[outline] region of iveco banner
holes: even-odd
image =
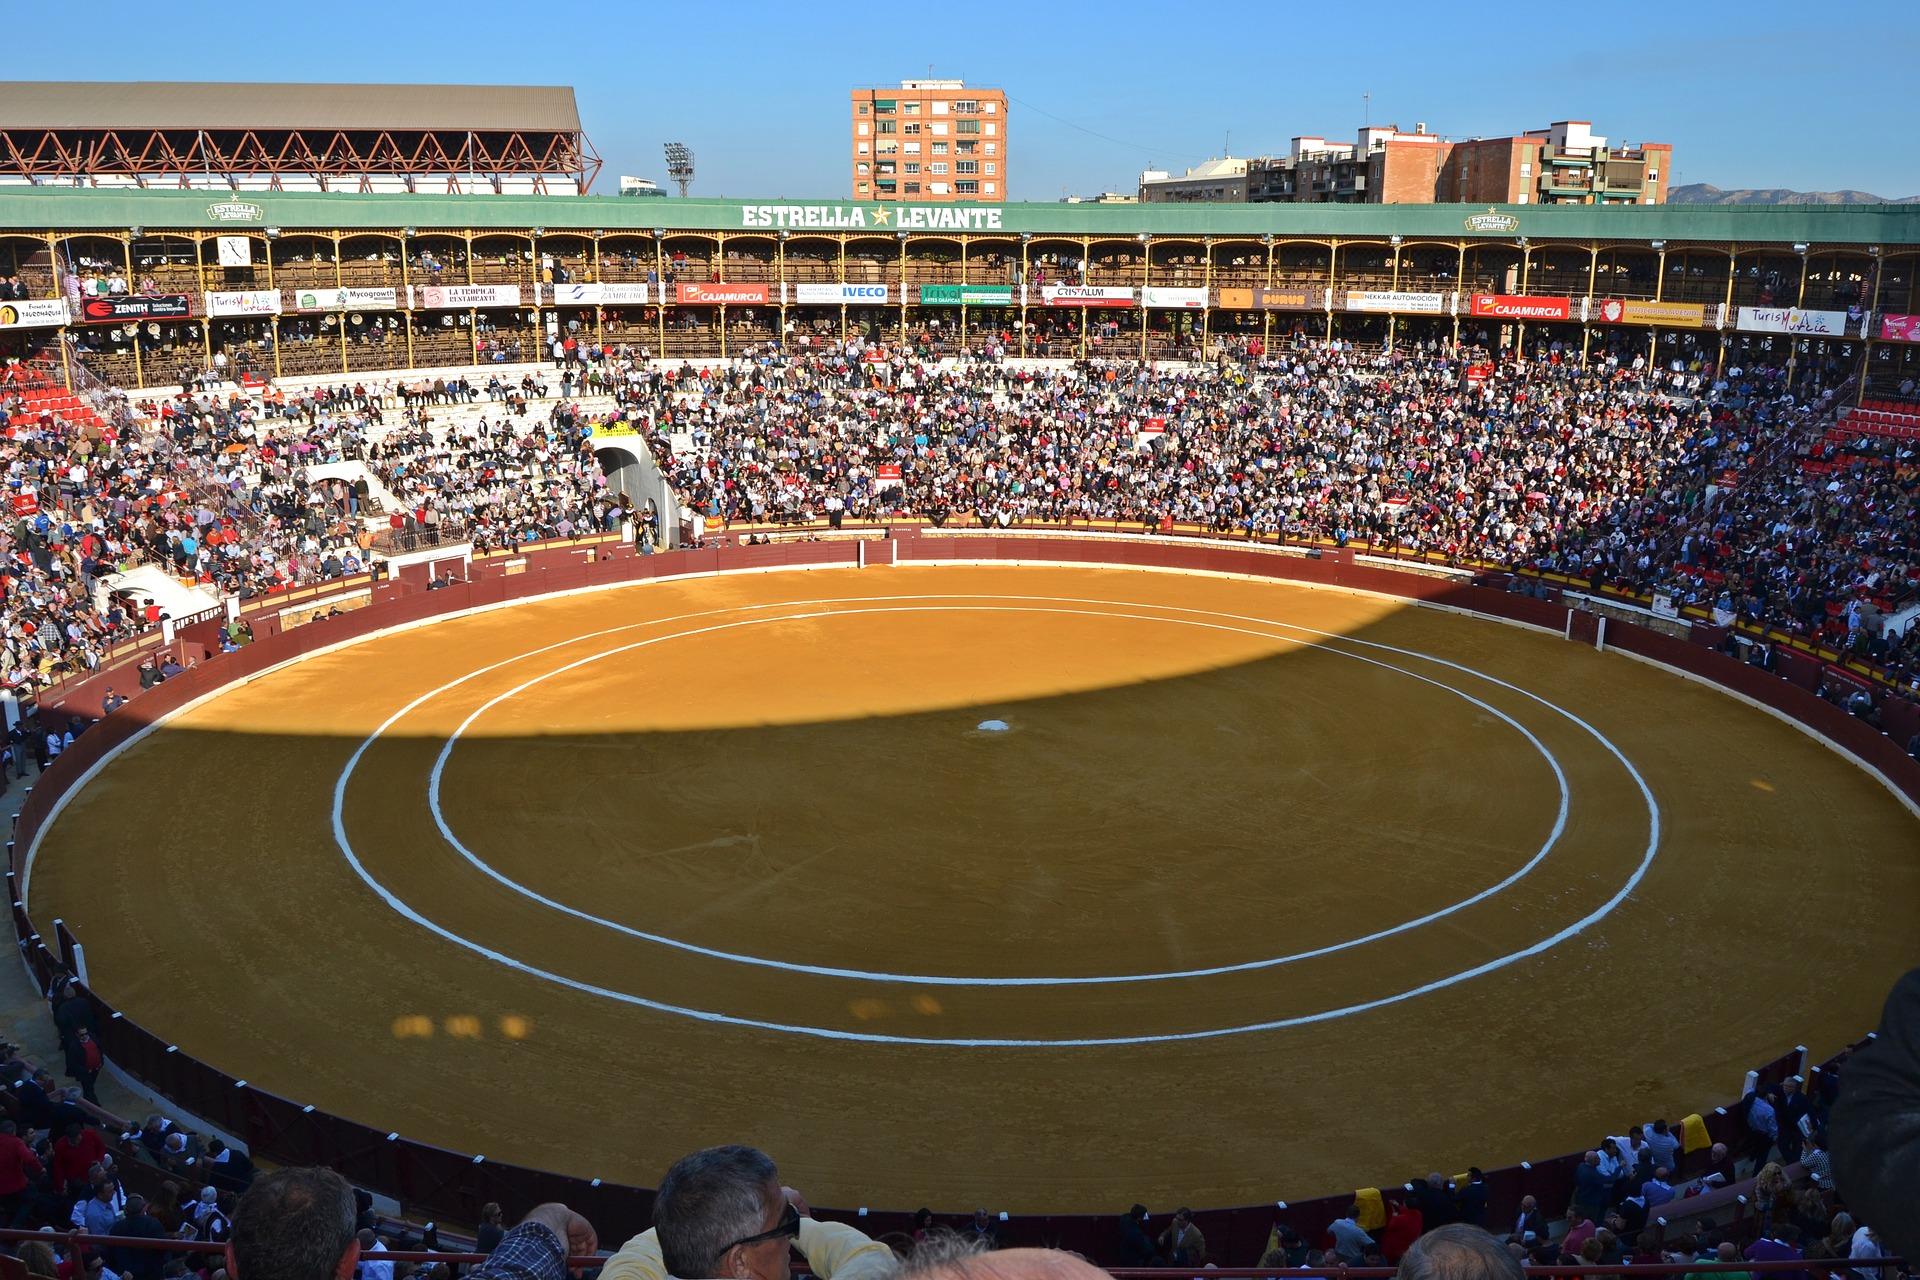
[[[889,287],[884,284],[802,284],[792,285],[793,301],[800,304],[826,304],[830,305],[849,304],[883,305],[888,302]]]

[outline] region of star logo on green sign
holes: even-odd
[[[888,225],[893,211],[884,206],[880,206],[875,209],[873,216],[873,224],[879,226]]]

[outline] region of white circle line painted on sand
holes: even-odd
[[[1386,662],[1314,642],[1298,641],[1245,627],[1159,615],[1064,607],[1037,608],[1009,602],[989,605],[906,605],[901,607],[833,609],[721,623],[619,645],[558,666],[498,694],[475,709],[447,737],[428,777],[428,807],[441,836],[467,863],[501,885],[551,910],[632,938],[718,960],[823,977],[925,986],[988,987],[1106,985],[1198,978],[1266,969],[1329,955],[1379,941],[1426,926],[1495,896],[1531,874],[1548,856],[1566,830],[1571,792],[1560,762],[1537,736],[1504,711],[1451,685]],[[670,641],[739,628],[860,615],[931,612],[1035,613],[1159,622],[1289,642],[1393,672],[1453,694],[1512,727],[1540,754],[1554,774],[1558,791],[1557,815],[1545,841],[1525,863],[1499,881],[1449,906],[1362,936],[1304,951],[1235,963],[1178,970],[1123,974],[1055,976],[987,976],[896,973],[787,961],[704,946],[630,926],[553,899],[499,871],[467,847],[452,830],[441,804],[442,777],[455,746],[476,721],[493,709],[554,678],[604,660]]]
[[[527,964],[450,931],[421,915],[370,876],[353,850],[344,826],[344,796],[350,774],[378,735],[436,694],[494,668],[484,668],[419,697],[397,711],[361,742],[335,781],[330,820],[337,845],[356,874],[396,913],[447,941],[504,967],[567,989],[642,1008],[713,1024],[852,1043],[901,1044],[956,1048],[1051,1048],[1110,1047],[1200,1040],[1286,1029],[1368,1012],[1444,990],[1543,953],[1580,934],[1615,910],[1640,885],[1658,852],[1661,820],[1658,804],[1644,777],[1620,749],[1584,720],[1532,692],[1450,661],[1376,642],[1352,640],[1362,646],[1415,656],[1480,677],[1550,708],[1599,741],[1632,777],[1649,810],[1649,840],[1641,861],[1618,891],[1586,916],[1528,947],[1392,995],[1312,1014],[1184,1032],[1073,1039],[953,1038],[896,1035],[781,1023],[685,1007],[607,989]],[[1256,618],[1244,619],[1326,636],[1337,634]],[[868,597],[864,600],[912,598],[994,598],[956,593],[948,596]],[[589,636],[575,636],[535,652],[560,648]],[[1081,598],[1017,597],[1119,604]],[[642,622],[591,634],[603,635],[647,624]],[[799,601],[738,608],[791,606]],[[1180,606],[1135,605],[1180,611]],[[735,611],[717,608],[708,614]]]
[[[1365,647],[1415,656],[1474,675],[1547,706],[1599,741],[1631,776],[1647,804],[1647,847],[1640,863],[1613,895],[1575,922],[1529,946],[1388,996],[1313,1013],[1195,1031],[1162,1032],[1132,1036],[1092,1036],[1054,1040],[976,1036],[902,1036],[874,1031],[855,1031],[781,1023],[662,1002],[582,981],[513,958],[431,921],[397,898],[396,894],[373,879],[355,852],[346,832],[346,791],[349,777],[378,736],[429,699],[454,686],[516,661],[511,657],[421,695],[389,716],[361,742],[334,782],[332,821],[334,840],[355,874],[392,910],[426,931],[507,969],[590,996],[716,1025],[859,1044],[913,1044],[935,1048],[1116,1048],[1138,1044],[1171,1044],[1314,1025],[1406,1002],[1489,974],[1552,950],[1613,913],[1644,880],[1661,845],[1661,809],[1640,769],[1591,724],[1536,694],[1497,677],[1485,676],[1458,662],[1371,641],[1351,641]],[[633,624],[568,638],[533,652],[547,652],[596,635],[606,635],[648,624]],[[996,599],[956,593],[915,597],[860,597],[864,602],[879,599]],[[1258,622],[1344,639],[1331,632],[1246,617],[1246,622]],[[1011,597],[1015,599],[1052,599],[1087,604],[1126,604],[1121,601],[1093,601],[1079,597]],[[1176,604],[1132,604],[1138,608],[1182,608]],[[768,606],[825,603],[821,601],[783,601]],[[707,613],[736,612],[727,608],[717,608]],[[1228,618],[1241,618],[1236,614],[1216,614]]]

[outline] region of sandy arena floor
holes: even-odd
[[[50,830],[31,872],[35,916],[65,918],[87,948],[93,982],[132,1018],[261,1087],[464,1152],[649,1185],[685,1150],[731,1139],[759,1144],[819,1204],[1107,1212],[1138,1200],[1215,1206],[1287,1198],[1566,1151],[1632,1122],[1728,1100],[1745,1067],[1801,1042],[1821,1055],[1870,1028],[1889,982],[1920,959],[1920,822],[1861,770],[1776,719],[1653,667],[1515,627],[1292,585],[1130,571],[905,567],[740,576],[635,587],[515,607],[383,637],[282,670],[186,712],[109,764]]]

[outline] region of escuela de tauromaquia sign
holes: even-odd
[[[901,231],[929,230],[986,231],[1003,229],[1001,208],[961,207],[932,205],[840,204],[749,204],[741,207],[742,227],[833,230],[875,229]]]

